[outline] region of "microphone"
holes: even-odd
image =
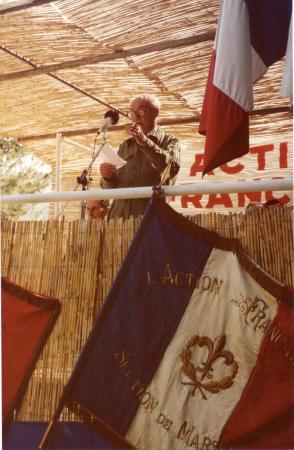
[[[105,114],[102,122],[100,128],[100,132],[105,132],[109,127],[118,123],[119,119],[119,113],[115,110],[108,110]]]

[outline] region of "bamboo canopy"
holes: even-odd
[[[9,1],[3,0],[0,18],[0,66],[1,136],[9,135],[15,137],[35,155],[55,168],[55,138],[57,131],[74,137],[77,142],[91,148],[98,128],[105,113],[110,106],[125,112],[131,98],[138,93],[149,92],[158,96],[162,105],[160,119],[166,129],[179,138],[182,144],[182,166],[186,174],[196,151],[203,149],[205,141],[197,132],[219,12],[219,0],[106,0],[85,0],[29,1],[26,7],[8,7]],[[276,141],[288,140],[292,130],[289,100],[278,96],[285,61],[278,61],[254,87],[255,110],[250,122],[251,141],[255,145]],[[63,144],[62,153],[62,190],[72,190],[76,178],[89,163],[89,152]],[[126,137],[122,126],[128,119],[121,117],[119,125],[109,133],[111,144],[116,148]],[[94,183],[99,184],[97,165],[93,173]],[[52,177],[52,188],[54,191],[54,177]]]
[[[107,222],[78,220],[74,221],[30,221],[22,222],[4,221],[2,228],[2,273],[13,282],[33,291],[58,298],[62,305],[60,316],[38,362],[29,384],[22,406],[16,416],[18,420],[41,421],[49,421],[55,410],[63,388],[68,379],[100,309],[126,254],[135,232],[139,226],[140,218],[131,218],[127,220],[117,219]],[[204,227],[218,232],[221,236],[238,238],[246,251],[263,269],[283,284],[293,287],[293,268],[291,263],[293,244],[292,208],[254,208],[247,214],[238,213],[227,215],[213,213],[207,214],[197,214],[191,217],[194,222]],[[65,410],[62,417],[63,420],[75,420],[73,414]]]

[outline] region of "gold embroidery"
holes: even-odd
[[[145,283],[148,285],[172,285],[176,287],[191,288],[196,288],[203,291],[207,291],[211,292],[215,295],[218,295],[223,285],[224,280],[219,279],[211,274],[207,274],[200,277],[197,273],[177,271],[171,266],[168,262],[164,267],[157,267],[147,271],[146,274]]]
[[[182,381],[182,385],[189,385],[193,386],[192,393],[193,397],[197,388],[202,394],[203,399],[207,400],[207,397],[204,392],[205,390],[214,394],[219,392],[220,390],[227,389],[232,386],[235,377],[238,371],[238,366],[236,361],[235,361],[232,353],[224,349],[226,341],[226,336],[222,335],[213,341],[208,336],[201,337],[195,334],[188,342],[186,346],[181,352],[180,357],[183,364],[182,369],[183,374],[191,381]],[[206,361],[201,362],[200,366],[195,367],[191,361],[192,357],[192,351],[196,347],[206,347],[208,350],[208,355]],[[214,380],[214,364],[218,358],[224,359],[225,365],[230,367],[229,374],[219,379]],[[205,378],[212,381],[205,382]],[[199,373],[200,377],[197,376]]]
[[[236,305],[239,309],[244,318],[244,321],[247,326],[252,327],[254,331],[259,330],[266,333],[271,323],[270,318],[270,311],[269,307],[265,301],[257,296],[245,297],[240,291],[241,300],[231,299],[231,302]]]
[[[294,363],[294,350],[293,339],[289,336],[283,334],[281,330],[277,324],[274,324],[268,331],[268,336],[269,340],[272,344],[273,349],[279,352],[293,365]]]

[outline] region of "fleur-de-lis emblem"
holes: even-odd
[[[218,337],[213,341],[208,337],[202,337],[195,335],[190,339],[180,355],[181,360],[183,364],[181,369],[183,373],[190,381],[182,381],[182,385],[193,385],[192,393],[193,397],[198,388],[202,395],[203,399],[207,400],[204,390],[214,394],[219,392],[221,390],[231,387],[234,379],[238,371],[238,366],[236,361],[235,361],[232,353],[224,349],[226,342],[226,335],[222,335]],[[199,366],[195,367],[191,361],[192,355],[192,350],[198,347],[206,347],[209,352],[205,361],[201,361]],[[221,378],[214,378],[214,368],[213,366],[219,358],[223,359],[225,365],[229,367],[229,370],[227,374]]]

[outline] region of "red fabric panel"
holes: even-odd
[[[203,175],[219,166],[228,162],[249,152],[249,114],[214,85],[213,82],[216,54],[214,49],[212,56],[200,121],[199,132],[206,136],[204,158]]]
[[[280,303],[278,313],[265,336],[257,363],[237,406],[223,429],[219,442],[220,448],[257,449],[294,449],[294,308]]]
[[[7,424],[13,411],[19,402],[23,393],[27,382],[33,370],[35,363],[40,352],[48,337],[58,315],[60,310],[60,304],[57,300],[35,294],[30,292],[3,279],[2,280],[2,388],[2,417],[4,426]]]

